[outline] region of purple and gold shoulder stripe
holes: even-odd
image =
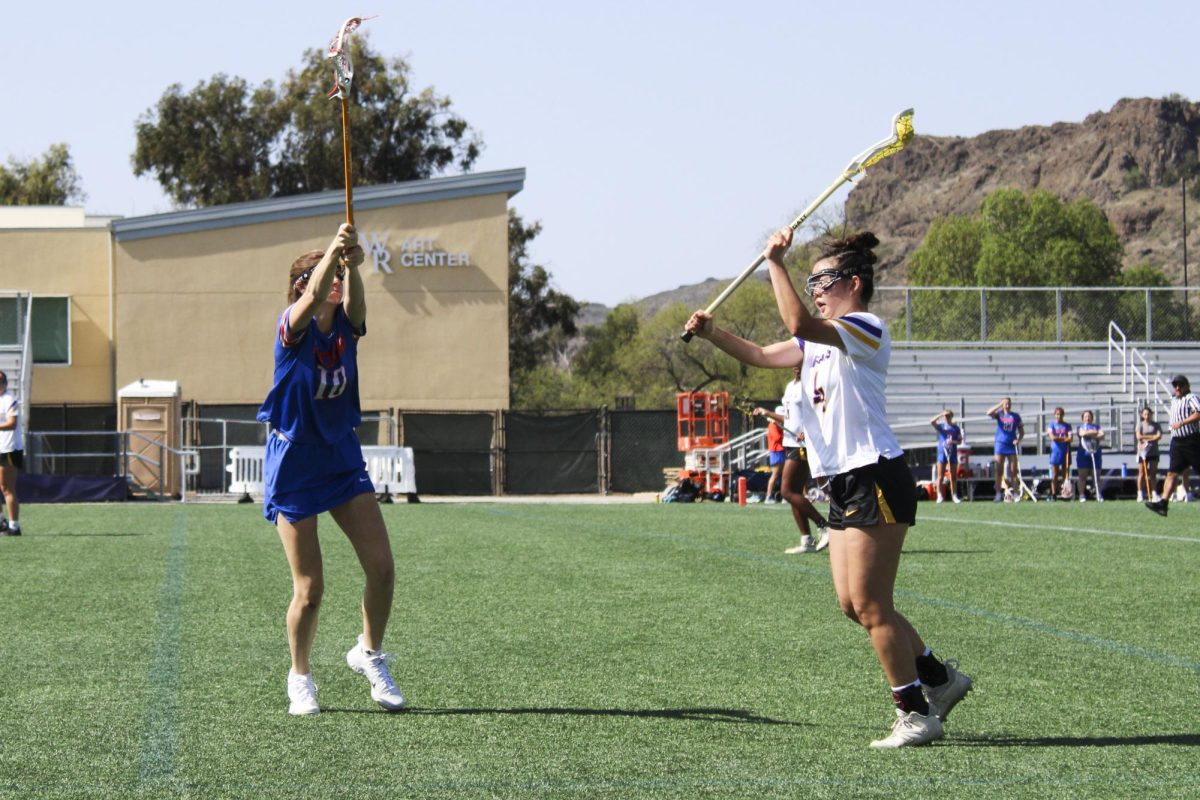
[[[881,343],[883,332],[881,328],[856,315],[848,315],[843,317],[833,319],[832,322],[838,325],[864,344],[874,350],[878,349]]]

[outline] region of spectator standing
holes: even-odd
[[[1105,432],[1094,420],[1094,415],[1089,409],[1081,413],[1081,422],[1077,429],[1080,444],[1077,453],[1077,485],[1079,502],[1086,502],[1087,481],[1090,476],[1093,481],[1097,502],[1103,502],[1100,480],[1102,465],[1101,440],[1105,437]]]
[[[995,493],[994,502],[1001,502],[1004,498],[1004,487],[1006,480],[1009,490],[1017,490],[1020,484],[1017,462],[1017,456],[1024,433],[1023,422],[1019,414],[1013,412],[1011,398],[1006,397],[986,412],[997,422],[994,451]]]
[[[936,503],[944,503],[943,484],[947,474],[951,497],[954,503],[961,503],[957,490],[958,447],[962,441],[962,429],[953,423],[954,413],[949,409],[945,409],[929,421],[938,434],[938,451],[933,477],[936,493]]]
[[[1073,438],[1072,426],[1065,422],[1065,410],[1061,407],[1055,407],[1054,412],[1054,418],[1047,427],[1047,437],[1050,441],[1050,451],[1051,489],[1050,496],[1052,500],[1058,499],[1065,486],[1069,484],[1070,479],[1071,455],[1070,450]]]
[[[783,443],[783,429],[775,419],[767,415],[768,420],[767,437],[768,461],[770,469],[770,474],[766,490],[765,503],[777,503],[776,488],[780,483],[780,479],[785,461],[785,449]],[[777,406],[773,412],[781,417],[784,411],[783,406]],[[766,415],[766,409],[758,408],[753,412],[757,415]]]
[[[1162,434],[1160,425],[1153,417],[1153,411],[1148,405],[1141,410],[1140,419],[1135,430],[1137,449],[1138,473],[1137,480],[1137,502],[1157,502],[1160,498],[1156,490],[1157,484],[1157,472],[1160,455],[1159,444]]]

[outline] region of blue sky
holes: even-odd
[[[851,3],[659,1],[552,2],[452,0],[346,5],[328,2],[62,2],[48,4],[6,3],[0,15],[7,42],[9,101],[0,142],[0,159],[36,157],[55,141],[69,144],[93,213],[131,215],[172,210],[154,180],[132,177],[133,123],[175,81],[187,89],[221,71],[258,84],[299,65],[305,47],[323,47],[346,16],[379,14],[367,24],[376,51],[410,58],[417,86],[433,86],[481,133],[487,147],[476,170],[527,168],[526,188],[512,203],[526,218],[544,223],[532,256],[551,270],[559,287],[582,299],[610,304],[712,277],[732,277],[754,258],[769,231],[784,224],[830,183],[857,152],[885,135],[893,112],[913,105],[918,134],[971,136],[992,129],[1079,120],[1126,97],[1159,97],[1175,92],[1200,101],[1199,13],[1194,2]]]

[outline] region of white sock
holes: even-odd
[[[13,520],[8,522],[10,530],[20,531],[20,524],[17,520]]]

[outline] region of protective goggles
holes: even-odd
[[[309,268],[299,275],[294,282],[294,286],[298,287],[300,284],[305,283],[310,279],[315,270],[315,266]],[[336,278],[340,280],[345,278],[346,269],[344,265],[338,264],[336,271]]]
[[[818,291],[822,293],[828,292],[838,281],[851,277],[854,273],[841,269],[828,269],[811,274],[808,278],[805,285],[805,291],[807,295],[812,296]]]

